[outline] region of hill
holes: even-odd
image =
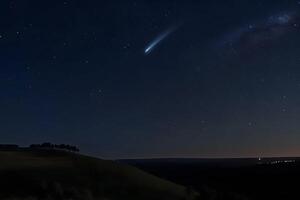
[[[45,199],[49,200],[53,199],[57,200],[62,199],[78,199],[91,200],[95,199],[116,200],[137,199],[150,200],[172,200],[195,199],[198,197],[197,193],[189,190],[184,187],[156,177],[134,167],[128,165],[67,152],[51,150],[40,150],[25,149],[21,150],[5,150],[0,151],[0,199],[10,200],[15,199],[25,200]]]

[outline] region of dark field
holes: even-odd
[[[40,150],[21,149],[17,150],[0,151],[0,199],[3,200],[101,200],[124,200],[128,199],[133,200],[151,200],[155,199],[160,200],[192,200],[197,198],[198,194],[192,191],[189,191],[184,187],[151,175],[133,167],[123,164],[119,164],[112,161],[99,159],[63,151],[49,150]]]
[[[204,199],[257,199],[261,200],[278,199],[300,199],[300,189],[299,185],[300,179],[300,158],[265,158],[260,160],[256,158],[254,159],[160,159],[138,160],[121,160],[121,162],[125,162],[158,176],[186,186],[194,189],[198,191]]]
[[[0,199],[9,200],[68,200],[92,200],[96,199],[103,200],[141,200],[236,200],[257,199],[261,200],[278,199],[300,199],[298,181],[300,177],[300,158],[238,159],[158,159],[109,161],[64,151],[40,149],[19,148],[18,150],[0,150]]]

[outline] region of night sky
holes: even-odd
[[[105,158],[168,157],[205,157],[300,156],[300,1],[227,0],[185,1],[176,0],[152,1],[115,0],[109,1],[84,0],[79,1],[45,0],[0,0],[0,142],[24,145],[44,142],[77,144],[83,153]]]

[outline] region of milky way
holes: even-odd
[[[275,14],[260,20],[254,23],[250,23],[243,26],[239,27],[235,30],[225,35],[217,44],[218,47],[230,47],[236,49],[236,50],[247,49],[255,47],[262,46],[277,39],[282,36],[290,32],[298,29],[298,25],[299,19],[298,13],[294,12],[280,12],[282,13]]]

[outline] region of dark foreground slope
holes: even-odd
[[[254,158],[246,158],[244,159],[166,159],[132,160],[123,160],[118,162],[124,162],[133,165],[158,176],[176,183],[191,187],[200,193],[203,199],[207,199],[222,200],[226,199],[230,200],[235,199],[264,200],[274,199],[289,200],[300,199],[299,185],[300,177],[300,158],[264,158],[260,159]]]
[[[131,200],[138,199],[148,200],[162,199],[171,200],[192,199],[196,199],[196,194],[183,187],[156,177],[130,166],[113,162],[80,155],[57,151],[39,150],[17,150],[15,151],[0,151],[0,199],[14,200],[21,199],[33,200],[38,199],[56,200],[63,199],[82,199],[86,200],[101,199]]]

